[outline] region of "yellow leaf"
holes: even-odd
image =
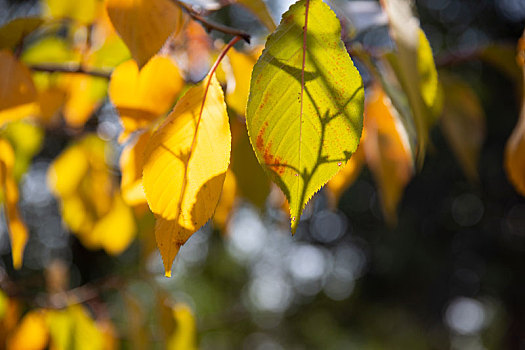
[[[37,95],[30,72],[26,66],[19,62],[9,50],[0,50],[0,126],[6,122],[27,116],[27,109],[33,110],[35,105],[32,103],[36,101]]]
[[[149,59],[158,52],[171,34],[177,31],[181,28],[183,21],[183,14],[180,8],[174,4],[171,0],[107,0],[106,6],[108,14],[116,30],[128,47],[133,57],[136,61],[139,67],[144,66]]]
[[[23,252],[28,239],[28,232],[19,214],[17,205],[19,197],[18,188],[13,175],[13,170],[15,162],[15,154],[10,144],[5,140],[0,138],[0,184],[4,199],[4,210],[9,234],[11,242],[11,246],[13,265],[16,270],[22,266]]]
[[[103,78],[90,76],[83,74],[62,74],[60,84],[67,93],[66,101],[63,110],[64,118],[67,124],[74,128],[78,128],[82,127],[100,105],[105,97],[107,89],[107,81]]]
[[[413,174],[413,165],[412,158],[405,132],[399,120],[394,115],[395,111],[389,99],[378,86],[374,86],[370,90],[365,101],[365,137],[363,141],[363,149],[367,163],[373,174],[379,188],[380,196],[386,220],[391,226],[397,222],[396,210],[404,189]]]
[[[347,189],[353,184],[359,175],[364,164],[364,156],[363,152],[362,147],[358,147],[357,151],[353,154],[351,158],[341,170],[341,171],[334,176],[327,184],[326,188],[333,198],[332,197],[333,201],[332,205],[336,206],[341,196],[344,192]],[[362,135],[361,140],[363,140],[366,131],[364,130]]]
[[[46,326],[45,315],[42,311],[36,311],[32,311],[25,315],[18,326],[11,335],[8,340],[7,345],[7,350],[41,350],[45,349],[48,343],[49,335],[48,327]]]
[[[97,15],[99,14],[102,1],[98,0],[84,0],[80,1],[62,0],[44,0],[44,15],[57,19],[64,18],[72,19],[84,24],[88,24],[92,23]]]
[[[173,308],[173,316],[176,322],[175,330],[168,340],[166,349],[171,350],[193,350],[197,349],[196,341],[197,331],[196,322],[191,309],[186,305],[178,302]]]
[[[136,230],[134,217],[131,208],[126,205],[120,195],[119,193],[114,196],[112,209],[96,223],[93,229],[92,235],[100,244],[107,253],[114,255],[121,254],[129,245],[135,237]]]
[[[104,248],[109,254],[119,254],[130,244],[135,234],[135,225],[132,211],[123,201],[117,189],[115,181],[106,163],[106,143],[92,134],[67,148],[62,154],[57,157],[50,167],[48,173],[48,184],[54,194],[60,198],[62,215],[64,221],[86,247],[92,249]]]
[[[151,132],[144,132],[136,141],[135,143],[131,143],[126,146],[121,153],[120,162],[121,171],[122,175],[121,180],[121,190],[124,201],[129,205],[134,206],[143,203],[147,203],[142,184],[142,169],[144,161],[144,153],[146,149],[146,146],[151,136]]]
[[[214,75],[206,78],[204,82],[190,89],[179,101],[172,112],[151,138],[146,150],[143,174],[143,185],[150,208],[159,218],[156,229],[156,238],[164,263],[166,275],[170,275],[172,262],[181,245],[196,231],[211,218],[218,202],[230,158],[231,140],[227,111],[222,90]]]
[[[112,75],[109,87],[109,97],[119,112],[124,129],[123,133],[120,137],[120,141],[124,140],[130,133],[138,129],[146,127],[161,115],[167,112],[172,106],[177,95],[181,90],[184,82],[177,67],[170,58],[162,56],[155,56],[139,71],[137,64],[133,59],[123,63],[116,68]]]
[[[46,313],[46,322],[49,328],[51,343],[50,348],[56,350],[77,349],[75,350],[103,349],[107,349],[105,342],[106,338],[99,326],[88,314],[84,307],[80,305],[72,305],[62,310],[51,310]]]
[[[225,178],[224,183],[218,204],[213,217],[213,221],[218,228],[224,233],[225,233],[229,219],[235,203],[236,194],[237,190],[237,186],[235,176],[232,171],[228,170]]]

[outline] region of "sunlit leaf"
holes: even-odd
[[[27,229],[20,216],[18,209],[18,201],[19,197],[18,186],[15,180],[13,172],[15,161],[15,153],[9,142],[4,139],[0,138],[0,187],[3,200],[5,217],[8,231],[11,243],[11,247],[13,266],[16,269],[20,269],[22,262],[24,249],[28,239],[28,234]]]
[[[43,130],[35,124],[24,121],[19,121],[7,124],[4,130],[0,134],[8,140],[13,147],[15,154],[15,161],[13,169],[13,174],[16,181],[18,182],[22,176],[28,169],[34,155],[40,150],[44,136]]]
[[[197,345],[196,341],[197,335],[197,330],[195,318],[191,310],[187,305],[180,303],[173,306],[173,317],[176,322],[175,330],[168,340],[166,348],[169,350],[197,350]]]
[[[406,135],[401,123],[396,115],[389,99],[377,85],[370,89],[365,102],[365,136],[362,145],[367,164],[373,174],[379,189],[382,206],[387,222],[392,225],[397,222],[397,206],[402,196],[405,187],[413,174],[413,162]]]
[[[122,253],[127,248],[134,238],[136,233],[136,227],[133,213],[131,208],[126,205],[120,195],[121,194],[115,194],[113,200],[112,206],[107,214],[102,217],[94,226],[92,234],[106,252],[113,255],[117,255]]]
[[[28,115],[21,113],[21,109],[27,108],[34,109],[36,105],[34,103],[37,97],[37,93],[31,77],[30,72],[25,65],[18,61],[10,51],[6,50],[0,50],[0,57],[0,89],[0,125],[8,121],[15,120]]]
[[[271,32],[272,32],[276,29],[276,25],[264,1],[262,0],[237,0],[237,3],[249,9],[252,13],[256,15],[263,25]]]
[[[0,28],[0,49],[9,48],[13,48],[20,44],[23,39],[29,34],[39,27],[43,22],[42,18],[32,17],[25,17],[12,20]]]
[[[253,70],[247,112],[247,124],[251,142],[260,163],[285,194],[290,204],[292,233],[296,230],[302,210],[312,195],[341,169],[357,148],[362,128],[363,87],[360,75],[354,66],[340,38],[340,23],[328,6],[319,0],[302,0],[293,5],[284,15],[277,29],[267,40],[265,49]]]
[[[80,240],[87,248],[94,249],[104,248],[109,254],[119,254],[130,244],[135,235],[136,229],[131,209],[126,205],[119,194],[115,180],[107,166],[106,155],[106,143],[93,135],[89,135],[69,147],[53,161],[48,172],[48,184],[53,193],[60,198],[60,205],[63,219],[71,231],[75,233]]]
[[[167,276],[171,275],[171,264],[180,247],[188,238],[211,218],[218,202],[230,158],[231,138],[227,113],[222,90],[214,75],[206,78],[204,82],[192,88],[182,97],[166,120],[152,136],[146,150],[143,178],[143,185],[150,208],[158,217],[156,231],[157,244],[162,255]]]
[[[1,290],[0,291],[0,320],[3,320],[6,315],[8,306],[9,300],[8,296]]]
[[[181,28],[183,21],[183,13],[179,7],[169,0],[108,0],[106,3],[108,14],[115,28],[126,44],[139,67],[143,67],[149,59],[158,52],[171,34],[177,31]]]
[[[77,128],[82,127],[95,111],[101,104],[106,94],[107,88],[107,83],[106,79],[99,77],[94,77],[84,74],[63,74],[61,78],[60,84],[65,91],[67,95],[65,104],[63,108],[63,113],[66,123],[72,127]]]
[[[420,28],[418,19],[412,13],[409,1],[399,0],[383,0],[382,3],[389,17],[390,32],[397,49],[395,56],[391,56],[391,62],[394,66],[394,70],[407,96],[416,128],[418,140],[417,147],[417,154],[418,164],[422,165],[428,141],[429,129],[435,118],[431,111],[438,91],[437,74],[431,48],[424,33]]]
[[[478,163],[481,149],[485,136],[485,118],[481,103],[475,92],[465,83],[458,78],[445,75],[442,81],[445,93],[445,108],[441,120],[441,126],[455,154],[458,161],[466,176],[472,181],[478,181]]]
[[[79,63],[81,56],[79,52],[74,51],[71,45],[64,39],[56,37],[44,37],[44,38],[35,42],[30,44],[24,51],[20,59],[26,64],[39,64],[43,63],[50,64]]]
[[[112,75],[109,87],[109,97],[119,112],[124,129],[120,138],[121,142],[132,132],[138,129],[146,127],[162,114],[166,113],[173,104],[176,96],[180,92],[184,82],[175,63],[170,58],[163,56],[155,56],[139,71],[137,64],[133,59],[123,63],[116,68]]]
[[[29,312],[25,315],[18,326],[11,335],[8,340],[7,345],[7,350],[41,350],[45,349],[48,343],[49,333],[45,318],[45,313],[41,310],[37,310]]]
[[[57,19],[65,18],[72,19],[84,24],[89,24],[93,22],[101,7],[103,1],[97,0],[84,0],[80,1],[62,0],[43,0],[44,15]]]
[[[90,317],[85,309],[80,305],[72,305],[62,310],[49,310],[46,314],[46,322],[49,328],[50,336],[51,349],[61,350],[72,349],[78,350],[99,349],[105,349],[105,337],[94,320]]]
[[[120,166],[122,175],[121,182],[121,190],[124,201],[129,205],[136,205],[147,202],[142,184],[142,169],[144,161],[144,153],[149,140],[151,136],[151,132],[144,132],[135,142],[126,145],[121,154],[120,161]]]

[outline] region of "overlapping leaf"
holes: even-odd
[[[285,194],[290,204],[292,233],[296,229],[303,208],[312,195],[322,187],[348,160],[357,147],[362,130],[363,88],[361,79],[340,38],[340,23],[328,6],[319,0],[300,0],[284,14],[278,29],[268,38],[264,51],[253,70],[247,112],[247,124],[251,142],[260,163]]]
[[[128,47],[133,57],[136,61],[139,67],[144,66],[149,59],[159,51],[170,35],[181,28],[183,21],[183,13],[179,7],[169,0],[108,0],[106,3],[108,14],[116,30]]]
[[[155,56],[139,71],[138,67],[134,60],[130,60],[123,63],[116,68],[112,75],[109,87],[109,95],[113,103],[118,109],[124,130],[120,138],[121,142],[132,132],[140,128],[146,127],[162,114],[166,113],[173,104],[176,96],[180,91],[184,82],[177,67],[170,58],[163,56]]]
[[[417,132],[417,143],[416,152],[419,164],[422,164],[427,146],[429,129],[435,119],[436,114],[433,110],[438,94],[438,85],[437,74],[431,48],[424,33],[420,28],[418,19],[413,16],[409,1],[399,0],[383,0],[382,3],[388,15],[390,24],[390,32],[396,44],[396,54],[389,57],[390,61],[408,99],[414,124]]]
[[[397,219],[396,211],[405,187],[413,174],[413,161],[406,134],[389,99],[379,86],[374,86],[370,90],[365,103],[365,137],[362,145],[366,161],[373,174],[379,190],[384,214],[387,222],[392,225],[396,223]]]
[[[18,119],[26,116],[35,110],[37,94],[30,72],[25,65],[18,61],[10,51],[1,49],[0,54],[0,81],[0,125],[6,122]]]
[[[0,138],[0,188],[3,199],[4,211],[9,235],[11,243],[11,248],[13,265],[15,269],[19,269],[22,264],[23,254],[28,238],[28,234],[27,229],[20,216],[18,209],[18,201],[19,197],[18,186],[15,180],[13,172],[15,161],[15,154],[10,144],[4,139]]]
[[[204,82],[192,88],[182,97],[166,120],[153,135],[146,149],[143,176],[143,184],[150,209],[158,216],[155,232],[157,243],[163,259],[167,277],[171,275],[171,265],[180,247],[188,238],[211,218],[218,202],[230,158],[231,138],[227,113],[222,90],[214,75],[207,77]]]
[[[41,18],[33,17],[23,17],[21,18],[17,18],[9,22],[0,28],[0,49],[4,49],[8,48],[12,49],[21,43],[21,42],[25,37],[36,29],[44,22]]]
[[[144,152],[151,136],[151,132],[144,132],[135,142],[126,145],[121,154],[120,160],[120,164],[122,176],[121,181],[121,188],[122,196],[125,202],[130,205],[137,205],[143,203],[147,203],[142,184],[142,169],[144,161]]]
[[[106,144],[94,135],[90,135],[72,145],[56,158],[48,171],[48,183],[55,195],[61,199],[61,207],[63,220],[78,237],[85,246],[91,249],[104,248],[109,254],[120,254],[133,240],[136,230],[132,211],[123,201],[119,193],[106,163]]]

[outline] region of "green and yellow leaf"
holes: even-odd
[[[259,20],[268,30],[270,32],[272,32],[276,29],[276,25],[269,11],[267,6],[263,0],[237,0],[237,3],[245,7],[253,13]]]
[[[296,230],[302,210],[311,197],[346,164],[357,147],[362,130],[363,88],[361,78],[340,38],[340,22],[330,8],[320,0],[302,0],[291,6],[284,15],[277,29],[268,39],[264,50],[253,70],[247,112],[247,124],[251,142],[260,163],[272,180],[278,184],[290,203],[292,233]]]

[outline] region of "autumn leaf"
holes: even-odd
[[[378,186],[383,210],[386,220],[390,225],[394,225],[397,220],[396,210],[404,189],[414,172],[412,157],[406,134],[403,128],[389,99],[380,87],[376,85],[371,88],[367,95],[365,103],[365,136],[362,145],[367,164],[371,170]]]
[[[43,19],[36,17],[20,17],[12,20],[0,28],[0,49],[5,49],[7,48],[12,49],[16,46],[20,44],[23,39],[43,24]]]
[[[109,97],[119,112],[124,129],[119,140],[124,141],[131,132],[149,125],[157,118],[168,111],[172,106],[177,95],[182,89],[184,82],[175,63],[170,58],[163,56],[155,56],[139,71],[137,64],[133,59],[123,63],[116,68],[112,75],[109,87]]]
[[[7,343],[7,350],[39,350],[43,349],[47,346],[49,337],[49,331],[46,322],[44,310],[33,310],[26,314],[20,322],[18,326],[9,337]]]
[[[521,195],[525,196],[525,122],[525,89],[522,89],[522,102],[520,117],[511,135],[506,144],[504,156],[504,164],[507,176],[515,188]],[[518,42],[518,51],[517,60],[522,71],[522,78],[525,83],[525,32]]]
[[[222,90],[214,75],[207,77],[203,82],[187,91],[164,122],[152,136],[146,149],[143,176],[143,184],[150,209],[158,216],[155,232],[157,244],[162,255],[167,276],[171,276],[171,265],[180,247],[195,232],[211,218],[218,202],[230,158],[231,138],[227,113]]]
[[[197,348],[196,340],[197,336],[197,332],[196,321],[192,311],[186,304],[178,303],[172,307],[173,317],[176,322],[175,330],[168,340],[166,349],[171,350],[196,350]]]
[[[0,80],[0,126],[6,122],[16,120],[31,114],[37,108],[35,103],[37,94],[30,72],[25,65],[18,61],[9,50],[0,50],[0,77],[3,77]]]
[[[328,6],[319,0],[302,0],[293,5],[284,15],[278,28],[268,39],[264,50],[253,70],[247,112],[247,125],[251,143],[259,161],[270,177],[284,192],[290,204],[292,233],[296,230],[302,210],[314,193],[339,171],[357,148],[362,129],[363,87],[361,79],[340,38],[340,23]]]
[[[424,33],[420,28],[419,21],[412,13],[410,2],[402,0],[382,0],[381,2],[387,13],[389,18],[391,36],[395,42],[397,51],[389,57],[397,77],[406,94],[417,133],[417,141],[416,154],[419,167],[423,162],[429,136],[429,129],[436,117],[432,110],[438,94],[438,79],[432,52],[430,45]]]
[[[142,184],[142,172],[144,160],[144,152],[151,136],[151,132],[143,132],[134,143],[132,142],[125,146],[121,154],[120,161],[120,166],[122,175],[121,180],[121,191],[124,201],[129,205],[134,206],[139,204],[146,203],[146,199]]]
[[[52,18],[59,19],[63,18],[72,19],[83,24],[89,24],[93,22],[100,11],[101,1],[97,0],[84,0],[80,1],[62,0],[43,0],[43,9],[44,15]]]
[[[15,163],[15,154],[13,149],[9,143],[4,139],[0,138],[0,187],[3,198],[4,210],[7,227],[11,243],[12,259],[14,269],[19,269],[22,265],[23,254],[28,238],[28,234],[27,229],[20,216],[18,209],[18,201],[19,197],[18,186],[15,180],[13,172]]]
[[[171,34],[177,31],[181,28],[183,21],[183,14],[181,9],[169,0],[108,0],[106,3],[108,14],[116,30],[128,47],[133,57],[136,61],[139,67],[144,66],[149,59],[158,52]]]
[[[106,143],[92,134],[73,144],[57,157],[51,165],[48,172],[48,184],[53,193],[60,199],[62,218],[67,225],[87,248],[94,249],[102,248],[110,254],[120,254],[131,242],[135,236],[136,230],[133,214],[131,210],[122,199],[106,162]]]

